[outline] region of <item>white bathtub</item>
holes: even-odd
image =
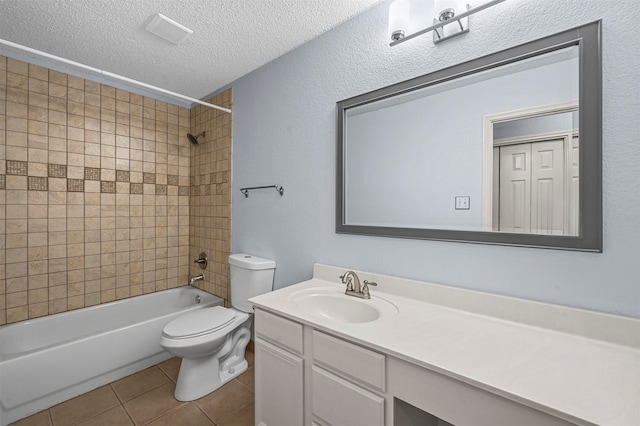
[[[222,299],[192,287],[187,286],[8,325],[0,327],[0,425],[4,425],[163,361],[172,356],[159,345],[162,328],[172,319],[186,312],[205,307],[224,304]],[[195,303],[198,295],[201,303]]]

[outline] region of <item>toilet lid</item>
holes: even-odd
[[[168,323],[163,330],[163,335],[173,338],[188,338],[210,333],[222,328],[232,322],[235,317],[235,311],[219,306],[215,306],[208,308],[200,309],[185,315],[179,317]]]

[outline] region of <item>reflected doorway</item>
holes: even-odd
[[[577,105],[556,105],[546,109],[541,107],[528,114],[519,111],[509,112],[491,117],[490,146],[485,139],[485,149],[491,151],[491,168],[487,167],[484,173],[491,171],[490,190],[485,189],[483,197],[485,205],[483,219],[484,226],[493,231],[503,232],[578,236],[579,229],[579,145]]]

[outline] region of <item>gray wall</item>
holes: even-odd
[[[386,34],[389,0],[234,82],[233,159],[233,252],[246,252],[277,260],[276,289],[311,278],[313,262],[335,265],[570,306],[640,317],[640,148],[638,59],[640,10],[635,0],[609,1],[577,0],[510,0],[471,17],[471,33],[435,46],[428,34],[390,49]],[[336,101],[596,20],[603,19],[604,250],[602,254],[417,240],[341,235],[334,233]],[[242,186],[281,184],[286,188],[283,198],[274,191],[255,191],[246,200],[237,190]]]

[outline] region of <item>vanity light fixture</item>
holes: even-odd
[[[409,25],[410,17],[410,5],[408,0],[396,0],[389,6],[389,22],[388,29],[390,38],[394,41],[400,40],[405,37],[405,32]]]
[[[433,40],[435,44],[448,39],[469,32],[469,26],[468,17],[480,11],[491,7],[506,0],[492,0],[471,8],[469,4],[462,4],[465,2],[458,0],[435,0],[433,25],[406,35],[410,22],[410,8],[408,0],[396,0],[389,6],[389,35],[392,41],[389,46],[393,46],[430,32],[433,32]]]

